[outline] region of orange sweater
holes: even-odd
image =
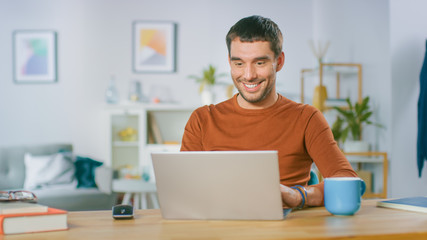
[[[329,126],[322,113],[312,106],[296,103],[280,95],[277,102],[272,106],[266,109],[255,110],[243,109],[237,104],[237,94],[232,98],[216,105],[204,106],[197,109],[193,112],[185,128],[182,144],[181,151],[216,151],[239,150],[277,150],[279,157],[279,166],[281,183],[286,186],[301,185],[306,186],[309,179],[310,168],[314,161],[323,177],[342,176],[357,176],[347,160],[336,144]],[[315,186],[323,190],[323,182]]]

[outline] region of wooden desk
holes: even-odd
[[[230,239],[314,239],[373,239],[377,240],[386,239],[427,239],[427,214],[380,208],[375,207],[375,200],[365,200],[360,211],[355,216],[345,217],[332,216],[322,207],[307,209],[293,212],[289,214],[287,219],[282,221],[189,221],[167,220],[162,219],[159,210],[137,210],[134,220],[113,220],[110,211],[78,212],[70,212],[68,221],[70,229],[66,231],[3,236],[4,239],[123,239],[141,239],[192,240],[207,239],[211,240]]]

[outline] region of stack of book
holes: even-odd
[[[67,219],[67,211],[48,207],[39,204],[22,202],[0,202],[0,235],[11,234],[29,233],[38,232],[68,230]]]

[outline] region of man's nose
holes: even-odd
[[[249,64],[245,69],[245,71],[244,76],[246,80],[251,80],[256,78],[256,71],[254,67]]]

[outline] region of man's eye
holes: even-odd
[[[235,62],[234,65],[237,66],[242,66],[244,64],[240,62]]]
[[[265,61],[260,61],[256,62],[256,64],[260,66],[265,64]]]

